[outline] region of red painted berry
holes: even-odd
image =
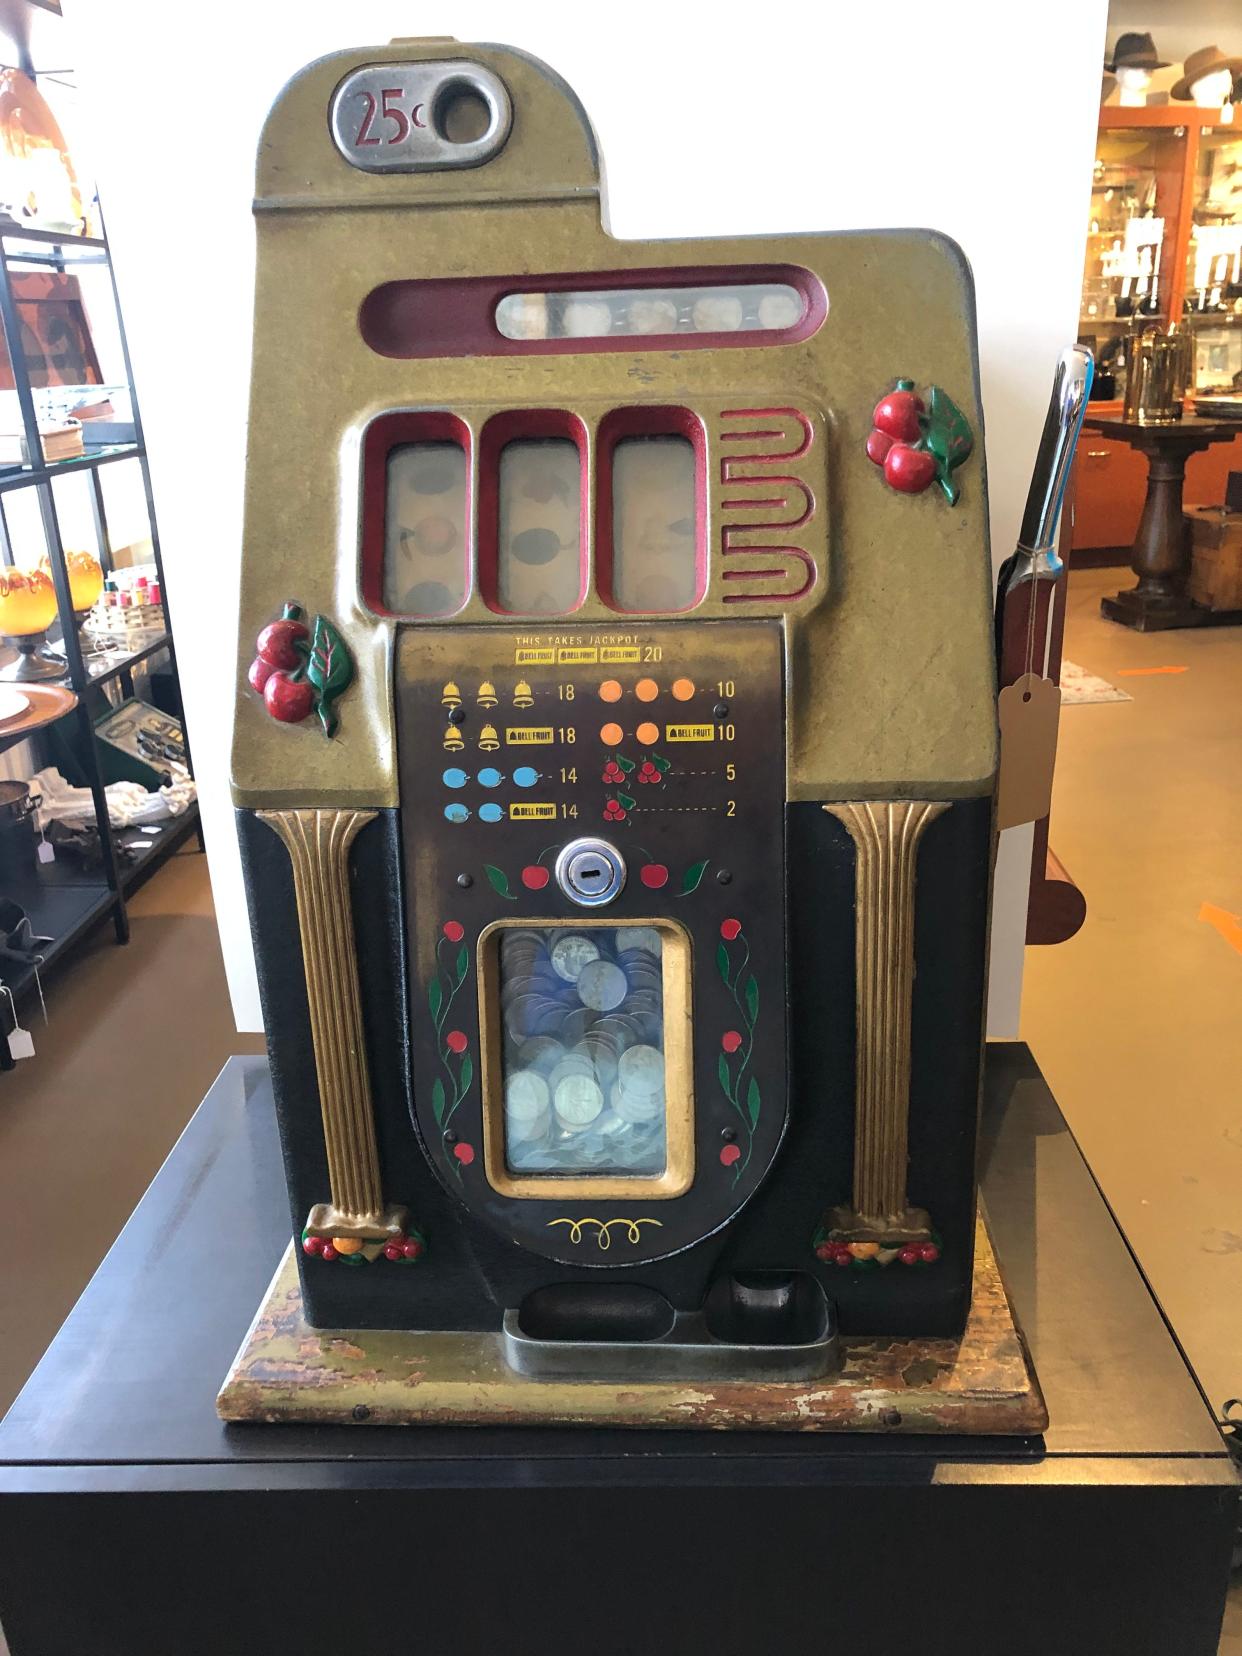
[[[464,929],[457,921],[449,921],[443,924],[442,930],[444,937],[450,941],[455,942],[461,941],[464,936]]]
[[[853,1258],[848,1249],[839,1247],[834,1254],[834,1264],[839,1267],[847,1267],[852,1264]]]
[[[720,930],[721,937],[727,941],[734,941],[738,936],[742,929],[740,921],[734,918],[728,918],[721,923]]]
[[[640,879],[644,886],[653,889],[659,889],[665,885],[669,877],[669,870],[665,865],[652,863],[640,868]]]
[[[296,680],[283,670],[275,670],[266,678],[263,689],[264,704],[269,715],[280,722],[296,723],[306,718],[312,710],[315,700],[315,688],[307,679]]]
[[[919,1252],[921,1260],[925,1263],[933,1263],[937,1261],[940,1256],[940,1250],[935,1244],[929,1243],[925,1243],[920,1246]]]
[[[724,1051],[731,1054],[737,1051],[742,1043],[742,1036],[737,1030],[731,1030],[724,1033],[722,1037],[721,1044]]]
[[[739,1146],[735,1142],[723,1146],[719,1154],[720,1161],[726,1168],[733,1165],[740,1160],[742,1152]]]
[[[475,1158],[475,1152],[472,1146],[466,1143],[457,1143],[453,1149],[453,1156],[464,1166],[470,1166]]]
[[[918,1246],[908,1245],[901,1249],[898,1256],[901,1263],[905,1265],[913,1265],[919,1262],[921,1256]]]
[[[894,443],[884,460],[884,476],[887,483],[899,492],[916,493],[923,492],[932,482],[936,473],[936,460],[928,451],[915,449],[901,443]]]
[[[543,889],[549,883],[550,875],[547,869],[537,865],[529,865],[521,870],[521,879],[524,886],[532,890]]]
[[[453,1030],[446,1035],[445,1040],[449,1050],[456,1054],[460,1054],[465,1051],[468,1044],[466,1035],[461,1030]]]
[[[419,1258],[423,1251],[423,1245],[418,1239],[407,1239],[404,1243],[402,1249],[403,1256],[407,1259],[413,1260]]]
[[[250,685],[257,693],[262,694],[268,680],[276,669],[260,657],[256,657],[252,662],[247,673],[247,680]]]
[[[334,1260],[338,1257],[337,1252],[330,1242],[325,1241],[320,1253],[320,1257],[327,1262]]]
[[[874,429],[869,434],[866,445],[866,455],[875,465],[882,466],[889,450],[893,445],[894,439],[884,432]]]
[[[296,646],[309,638],[309,629],[300,618],[302,612],[296,605],[287,605],[282,618],[269,624],[262,629],[256,641],[257,655],[274,668],[293,670],[300,665],[302,657]]]
[[[913,380],[901,379],[896,389],[880,400],[873,411],[873,426],[897,442],[910,443],[916,442],[921,432],[920,416],[924,411],[924,401],[914,393]]]
[[[834,1249],[830,1243],[825,1242],[817,1245],[815,1249],[816,1257],[825,1262],[830,1261],[834,1258]]]
[[[383,1250],[385,1258],[390,1261],[396,1261],[403,1257],[402,1245],[391,1241]]]
[[[322,1252],[324,1243],[322,1238],[312,1235],[307,1235],[302,1242],[303,1251],[309,1256],[319,1256]]]

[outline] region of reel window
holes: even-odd
[[[479,502],[478,573],[480,595],[488,608],[497,613],[527,616],[561,616],[578,609],[586,597],[586,430],[581,420],[566,411],[546,410],[510,410],[488,419],[479,442],[477,486]]]
[[[684,934],[669,923],[649,924],[564,922],[545,927],[503,923],[496,928],[485,971],[485,1133],[490,1181],[509,1195],[595,1194],[674,1195],[688,1187],[692,1154],[689,1057],[686,1023],[689,951]]]
[[[427,440],[399,444],[388,449],[386,462],[382,604],[387,612],[426,618],[447,617],[461,608],[467,597],[469,560],[467,456],[463,444],[454,440]]]

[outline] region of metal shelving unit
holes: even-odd
[[[66,671],[61,681],[74,691],[78,701],[62,718],[77,721],[75,750],[83,760],[99,833],[102,868],[96,876],[52,863],[4,884],[9,894],[26,909],[36,930],[54,938],[44,952],[43,970],[110,914],[118,944],[130,937],[125,896],[194,831],[203,839],[197,805],[166,824],[132,864],[118,857],[118,841],[143,846],[135,832],[121,833],[110,825],[94,722],[104,685],[116,680],[125,695],[133,695],[133,670],[161,652],[167,652],[183,731],[185,722],[147,454],[120,303],[106,237],[79,237],[0,219],[0,313],[22,420],[28,462],[0,475],[0,558],[10,567],[14,562],[3,498],[17,490],[35,490],[56,594]],[[133,417],[136,440],[54,463],[45,461],[12,277],[14,266],[32,266],[62,272],[83,264],[107,266]],[[85,660],[72,608],[68,571],[53,485],[61,478],[81,474],[89,480],[96,549],[106,577],[114,566],[100,471],[104,466],[132,460],[140,466],[153,555],[165,611],[165,630],[104,667]],[[18,998],[34,984],[34,968],[5,963],[4,980]],[[185,758],[193,773],[187,733]]]

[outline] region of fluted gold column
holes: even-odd
[[[331,1199],[312,1208],[306,1226],[312,1233],[378,1239],[401,1232],[406,1210],[384,1206],[364,1037],[348,867],[350,848],[359,830],[378,815],[370,810],[298,809],[257,813],[279,835],[291,856]]]
[[[907,1195],[908,1132],[911,1061],[911,1019],[914,964],[914,903],[918,846],[926,826],[948,808],[943,802],[906,801],[832,804],[823,807],[845,825],[856,847],[856,1037],[855,1142],[852,1207],[833,1210],[832,1231],[848,1240],[903,1242],[927,1237],[931,1228],[927,1213],[909,1206]]]

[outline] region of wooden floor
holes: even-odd
[[[1086,892],[1090,912],[1083,931],[1069,945],[1028,951],[1022,1034],[1028,1039],[1214,1406],[1242,1391],[1242,628],[1140,636],[1098,619],[1098,598],[1124,582],[1124,571],[1082,571],[1071,583],[1066,657],[1131,692],[1133,702],[1069,708],[1063,712],[1051,843]],[[85,1283],[229,1052],[262,1051],[262,1041],[232,1030],[203,857],[188,849],[157,874],[135,900],[133,942],[119,951],[107,931],[49,987],[50,1028],[31,1022],[39,1056],[0,1079],[0,1209],[7,1246],[0,1278],[0,1409],[7,1405]],[[1242,1656],[1242,1595],[1235,1595],[1221,1651]],[[1204,904],[1240,919],[1235,932],[1199,918]],[[1185,667],[1185,672],[1120,675],[1159,667]]]

